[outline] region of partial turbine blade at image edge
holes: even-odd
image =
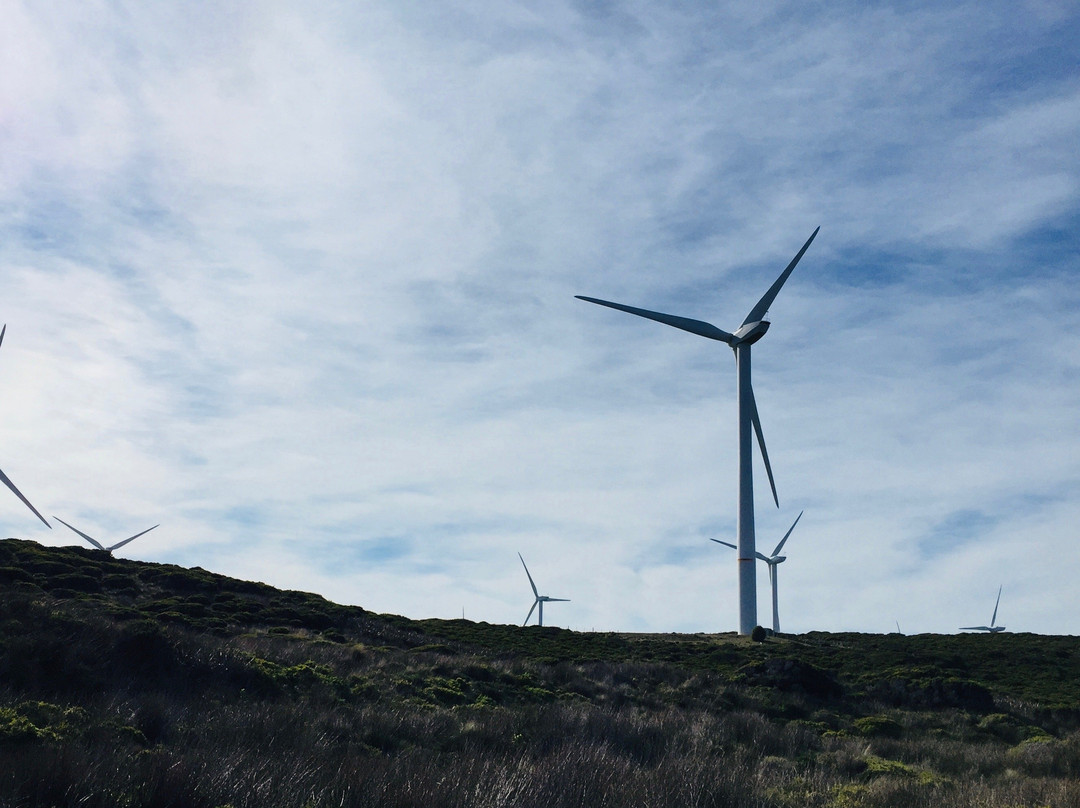
[[[742,323],[744,325],[762,320],[785,282],[808,248],[820,229],[820,225],[814,231],[804,245],[775,282],[753,308]]]
[[[20,491],[8,477],[0,470],[0,480],[39,518],[45,525],[51,529],[51,525],[47,521]]]
[[[703,321],[661,313],[589,297],[577,295],[576,298],[599,305],[630,313],[648,319],[672,326],[691,333],[730,344],[733,339],[733,335],[716,327],[709,323]]]

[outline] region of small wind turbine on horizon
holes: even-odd
[[[755,433],[772,491],[774,501],[779,508],[778,499],[751,383],[751,346],[764,336],[771,323],[764,317],[782,287],[818,233],[820,227],[815,230],[783,272],[752,309],[735,333],[728,333],[707,322],[657,312],[579,295],[578,299],[626,312],[727,344],[734,351],[737,369],[737,394],[739,449],[738,515],[737,528],[737,554],[739,589],[739,634],[750,635],[757,623],[754,514],[751,429]]]
[[[101,544],[100,542],[54,515],[54,518],[84,539],[96,548],[110,554],[116,550],[131,542],[161,525],[156,525],[115,544],[107,547]]]
[[[540,595],[520,553],[518,553],[520,559],[526,572],[531,587],[535,597],[535,599],[523,624],[526,626],[534,610],[539,606],[538,619],[538,626],[543,626],[543,604],[546,602],[569,602],[569,599],[556,598]]]
[[[1005,630],[1006,626],[996,626],[996,616],[1000,600],[1003,584],[999,589],[990,626],[966,627],[960,627],[959,630],[982,631],[993,633],[1001,632]]]
[[[777,635],[780,631],[778,612],[778,595],[777,568],[779,564],[786,560],[786,556],[780,556],[779,554],[804,512],[801,512],[775,548],[770,557],[755,551],[756,557],[765,562],[768,566],[772,598],[773,632]],[[737,546],[728,542],[716,539],[709,539],[737,550]]]
[[[51,525],[47,521],[41,514],[18,489],[2,470],[0,470],[0,482],[2,482],[34,513],[45,525],[51,529]],[[6,331],[6,323],[0,330],[0,344],[2,344],[3,338]]]

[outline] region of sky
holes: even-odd
[[[54,525],[49,531],[10,492],[0,490],[0,534],[57,546],[81,543],[55,516],[108,544],[160,523],[116,555],[211,570],[386,613],[521,624],[533,600],[518,552],[544,595],[571,599],[545,608],[546,623],[584,631],[713,632],[738,628],[735,552],[708,539],[735,540],[737,439],[734,358],[727,345],[574,299],[583,294],[736,328],[817,226],[822,229],[770,309],[771,330],[754,348],[754,387],[781,504],[773,506],[760,458],[755,456],[757,548],[768,554],[801,511],[778,572],[781,627],[786,631],[945,632],[988,623],[1000,585],[999,623],[1015,631],[1080,634],[1080,239],[1080,9],[1068,1],[877,3],[490,2],[27,2],[0,0],[0,323],[0,467]],[[758,564],[758,623],[771,624],[767,570]]]

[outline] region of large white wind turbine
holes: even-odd
[[[76,533],[96,548],[111,554],[115,550],[127,544],[161,525],[156,525],[111,546],[106,547],[98,541],[59,518],[60,517],[53,517]]]
[[[51,525],[47,521],[18,489],[10,479],[0,469],[0,482],[2,482],[34,513],[45,525],[51,529]],[[2,344],[3,338],[6,331],[6,323],[0,330],[0,344]]]
[[[818,233],[818,227],[778,278],[752,309],[735,333],[728,333],[706,322],[642,309],[584,296],[575,296],[580,299],[640,316],[727,344],[734,350],[737,367],[737,387],[739,450],[739,496],[737,534],[737,555],[739,579],[739,634],[749,635],[757,623],[756,598],[754,511],[753,494],[751,429],[756,435],[774,498],[778,508],[778,499],[751,384],[751,346],[764,336],[770,324],[764,317],[783,285]]]
[[[777,568],[779,564],[786,560],[786,556],[779,556],[780,552],[803,514],[801,511],[795,521],[773,551],[771,557],[755,551],[756,557],[768,564],[772,598],[773,632],[780,633],[780,627],[778,613],[778,597]],[[737,546],[728,542],[716,539],[711,540],[737,550]]]
[[[983,631],[994,633],[1005,631],[1006,626],[996,626],[996,615],[1000,601],[1002,586],[999,586],[999,591],[995,605],[991,622],[989,626],[967,627],[960,627],[960,630]]]
[[[539,604],[538,623],[539,626],[543,626],[543,604],[546,602],[569,602],[569,599],[556,598],[540,595],[520,553],[518,553],[526,573],[535,598],[534,602],[523,624],[526,625],[533,612]]]

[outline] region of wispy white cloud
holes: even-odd
[[[784,507],[772,509],[759,468],[759,543],[771,547],[803,507],[780,578],[786,628],[952,630],[979,617],[1003,582],[1002,619],[1011,627],[1071,633],[1078,605],[1066,581],[1080,474],[1074,419],[1080,350],[1075,249],[1080,91],[1068,58],[1080,19],[1066,4],[881,7],[738,7],[460,2],[444,7],[250,4],[231,9],[129,4],[38,6],[7,2],[0,42],[0,284],[9,331],[1,352],[0,465],[38,506],[94,534],[126,536],[159,520],[163,526],[121,552],[309,589],[380,611],[517,622],[531,602],[517,550],[550,592],[573,599],[545,616],[573,628],[700,631],[735,627],[735,564],[709,539],[734,532],[734,371],[727,347],[573,300],[586,293],[735,326],[817,224],[823,231],[773,307],[774,326],[755,354],[755,385]],[[4,533],[61,544],[12,499],[0,512]],[[761,622],[769,616],[762,569]]]

